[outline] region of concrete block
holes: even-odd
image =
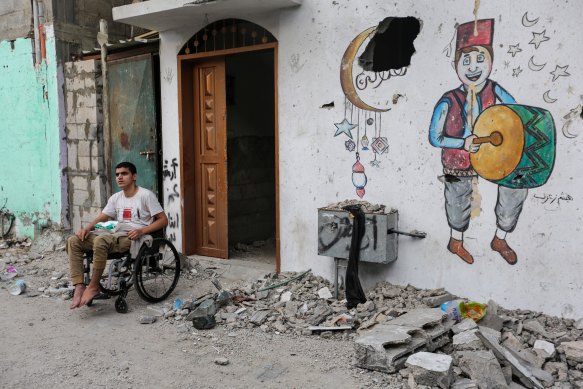
[[[91,172],[100,172],[104,170],[104,164],[103,157],[101,156],[92,156],[91,158],[90,156],[91,164]]]
[[[564,349],[567,360],[574,361],[574,362],[583,363],[583,341],[574,341],[570,342],[561,343],[561,347]]]
[[[103,155],[103,153],[101,147],[99,147],[99,142],[96,140],[92,140],[91,143],[91,156],[94,157],[99,157]]]
[[[73,143],[68,143],[67,154],[68,152],[68,164],[69,168],[73,170],[77,170],[79,168],[78,163],[77,149],[77,145]]]
[[[465,319],[461,322],[457,324],[452,327],[452,331],[454,334],[458,334],[462,332],[471,330],[476,329],[479,327],[473,319],[466,318],[468,319]]]
[[[89,190],[89,183],[87,177],[88,176],[86,176],[75,175],[70,177],[70,182],[73,188],[73,189],[82,190]]]
[[[494,354],[489,350],[487,351],[465,351],[455,352],[454,355],[457,361],[457,365],[461,368],[464,373],[477,383],[478,387],[483,388],[507,388],[506,380],[499,363]]]
[[[544,357],[546,359],[552,358],[556,354],[556,350],[554,344],[550,342],[542,340],[536,340],[534,344],[533,349],[537,355]]]
[[[480,339],[476,335],[477,329],[473,329],[475,330],[465,331],[458,334],[454,335],[453,340],[453,344],[454,350],[458,351],[471,350],[481,350],[485,348]]]
[[[77,157],[78,163],[78,170],[80,171],[91,172],[91,162],[90,157],[85,157],[79,156]]]
[[[529,331],[529,332],[541,335],[547,338],[549,337],[546,331],[543,326],[538,320],[534,319],[530,319],[523,322],[523,329]]]
[[[86,203],[89,199],[89,192],[85,190],[82,190],[77,189],[73,190],[73,205],[81,206],[85,206]]]
[[[422,302],[426,305],[431,308],[439,307],[442,304],[448,301],[452,301],[456,297],[448,293],[446,293],[438,296],[427,296],[422,298]]]
[[[91,146],[91,142],[86,140],[79,140],[78,145],[77,143],[78,156],[83,157],[89,157],[91,156],[90,151]]]
[[[90,107],[78,106],[76,110],[76,119],[78,123],[86,123],[84,122],[88,121],[91,123],[98,123],[98,119],[97,110],[95,107]]]
[[[413,376],[416,384],[432,386],[437,386],[443,389],[449,389],[452,379],[452,357],[448,355],[423,352],[418,352],[408,357],[406,361],[406,366],[410,368],[411,373]]]
[[[267,318],[271,313],[271,310],[267,309],[263,310],[261,310],[255,311],[249,320],[250,322],[251,323],[257,326],[259,326],[263,324]]]
[[[82,217],[80,213],[80,208],[77,206],[72,206],[70,207],[71,213],[71,221],[70,219],[72,231],[75,232],[82,228],[82,223],[81,221]]]
[[[104,207],[90,207],[85,211],[84,209],[84,217],[90,221],[91,221],[97,217],[101,212],[103,208]]]
[[[378,324],[370,330],[363,331],[361,336],[355,340],[355,365],[363,368],[391,373],[395,372],[401,368],[410,354],[421,351],[433,351],[449,342],[448,332],[453,323],[438,307],[429,309],[415,309],[391,321]],[[413,335],[423,333],[423,337]]]
[[[88,140],[95,140],[95,145],[99,145],[100,144],[97,140],[100,137],[97,135],[101,134],[102,125],[91,123],[86,123],[85,125],[87,133],[86,135]],[[102,155],[103,151],[101,146],[100,149],[97,154]]]
[[[106,202],[106,188],[102,184],[102,182],[99,176],[95,176],[90,182],[90,186],[92,194],[94,199],[93,203],[95,207],[101,208],[105,206]]]

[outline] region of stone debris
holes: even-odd
[[[270,337],[275,334],[294,337],[317,336],[334,341],[354,341],[354,365],[363,368],[369,377],[391,377],[380,381],[406,385],[408,380],[420,388],[437,385],[424,385],[413,376],[413,367],[405,367],[405,363],[411,355],[422,352],[453,356],[450,386],[458,389],[493,387],[505,381],[504,387],[549,387],[571,389],[583,388],[583,319],[575,320],[558,318],[526,310],[506,310],[489,300],[486,316],[477,323],[469,318],[455,325],[443,316],[439,308],[431,308],[447,298],[458,299],[443,289],[426,290],[382,282],[366,292],[367,302],[349,310],[341,288],[338,301],[324,292],[333,290],[333,283],[311,273],[284,273],[270,274],[226,291],[218,283],[216,292],[184,298],[181,306],[175,306],[174,300],[147,307],[142,315],[157,318],[157,325],[173,324],[179,333],[186,335],[191,331],[199,331],[197,336],[205,336],[203,330],[219,325],[226,334],[241,334],[245,331],[259,331]],[[57,251],[31,255],[29,249],[16,242],[0,250],[0,275],[6,276],[13,266],[18,272],[12,280],[24,279],[36,298],[69,299],[73,291],[64,268],[53,266]],[[191,259],[191,266],[184,269],[181,278],[191,280],[217,280],[217,267],[206,268]],[[480,369],[491,369],[490,375],[486,379]]]
[[[411,372],[410,373],[413,377],[414,382],[418,385],[437,386],[443,389],[448,389],[452,380],[452,357],[448,355],[423,352],[418,352],[408,357],[406,361],[406,366],[410,368]]]
[[[457,364],[468,377],[476,382],[479,388],[507,388],[507,382],[497,358],[491,351],[481,350],[483,351],[462,351],[454,353]]]
[[[223,357],[217,357],[216,359],[215,357],[214,363],[218,365],[225,366],[229,364],[230,362],[227,358]]]
[[[470,319],[464,319],[463,321],[457,324],[452,327],[452,331],[454,334],[458,334],[462,332],[471,330],[479,328],[478,327],[478,326],[474,320]]]
[[[328,287],[325,287],[318,290],[318,294],[321,299],[331,299],[333,296]]]
[[[408,356],[419,351],[433,351],[449,342],[448,331],[454,323],[446,317],[445,313],[439,309],[433,308],[412,310],[393,320],[378,325],[370,330],[365,332],[355,340],[355,366],[392,373],[403,367]]]
[[[143,315],[139,317],[139,323],[142,324],[153,324],[155,321],[156,323],[157,317],[155,316],[147,315]]]
[[[478,330],[477,328],[469,331],[462,332],[453,336],[453,346],[454,350],[458,351],[471,350],[481,350],[485,348],[481,340],[477,337],[476,333]]]
[[[554,357],[556,350],[554,344],[550,342],[542,340],[536,340],[534,344],[533,349],[537,355],[539,355],[547,359]]]
[[[567,361],[575,362],[579,363],[583,363],[583,340],[575,341],[562,343],[561,346],[564,351]]]
[[[327,205],[324,209],[331,210],[342,211],[346,206],[355,205],[360,205],[362,209],[365,213],[385,213],[385,211],[386,206],[381,204],[372,204],[366,201],[349,199],[343,201]],[[389,210],[387,213],[391,213],[393,210]]]

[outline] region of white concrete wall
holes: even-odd
[[[369,286],[381,280],[427,288],[443,287],[456,294],[480,301],[495,300],[504,307],[532,309],[574,318],[583,316],[583,242],[581,230],[583,187],[579,166],[583,166],[583,120],[577,115],[568,130],[579,137],[567,138],[562,131],[568,114],[582,103],[583,86],[580,16],[583,12],[583,3],[574,1],[526,0],[513,1],[483,0],[478,11],[478,19],[495,18],[494,67],[491,77],[509,91],[519,103],[544,108],[552,113],[557,129],[556,161],[551,178],[544,186],[530,190],[516,230],[506,238],[518,254],[518,264],[511,266],[489,248],[496,226],[494,211],[497,186],[480,178],[481,213],[472,219],[464,244],[476,259],[473,265],[466,264],[446,249],[449,233],[444,207],[443,185],[437,178],[442,172],[439,150],[428,143],[428,130],[433,108],[443,93],[459,86],[460,82],[443,51],[453,37],[455,24],[473,20],[474,2],[469,0],[388,2],[377,0],[324,2],[317,0],[305,0],[300,8],[252,20],[271,31],[279,41],[279,124],[281,260],[283,270],[302,270],[308,268],[331,279],[333,268],[332,259],[317,256],[317,207],[356,196],[350,173],[356,156],[344,148],[345,135],[334,137],[336,123],[343,121],[345,98],[339,82],[340,61],[347,46],[356,35],[388,16],[413,16],[422,20],[422,29],[415,42],[416,52],[405,76],[392,78],[364,97],[368,102],[392,108],[382,118],[382,134],[388,138],[391,150],[378,158],[381,162],[378,168],[370,167],[371,152],[360,152],[368,179],[364,200],[399,208],[401,230],[419,229],[429,234],[423,241],[400,237],[399,259],[390,266],[361,265],[361,279]],[[179,157],[177,81],[175,76],[162,82],[162,103],[165,159]],[[184,41],[203,26],[193,26],[187,31],[168,31],[161,34],[161,74],[176,74],[176,55]],[[535,49],[529,40],[544,30],[550,39]],[[568,66],[569,76],[556,79],[549,73],[557,66]],[[528,61],[534,54],[536,64],[547,64],[539,73],[529,69]],[[526,11],[530,20],[539,19],[533,27],[524,27],[520,21]],[[523,50],[514,56],[508,53],[509,45],[517,45]],[[556,103],[545,103],[542,95],[547,90]],[[166,205],[171,215],[180,212],[175,203]],[[336,104],[333,109],[318,108],[332,101]],[[396,104],[391,103],[395,94],[403,95]],[[513,69],[520,67],[523,71],[513,78]],[[180,246],[180,227],[174,229]],[[165,192],[174,184],[166,182]]]

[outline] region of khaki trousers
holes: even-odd
[[[75,235],[68,238],[67,250],[69,257],[70,277],[73,285],[83,283],[83,275],[84,271],[83,258],[83,253],[93,251],[93,265],[94,271],[99,270],[104,270],[106,265],[107,258],[109,253],[118,253],[128,251],[132,243],[127,236],[116,234],[101,234],[91,233],[86,236],[83,242]]]

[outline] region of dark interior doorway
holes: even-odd
[[[229,257],[236,257],[246,253],[257,255],[259,250],[269,260],[275,260],[276,216],[275,122],[274,65],[274,50],[264,50],[233,55],[225,57],[226,79],[227,139],[228,215]]]

